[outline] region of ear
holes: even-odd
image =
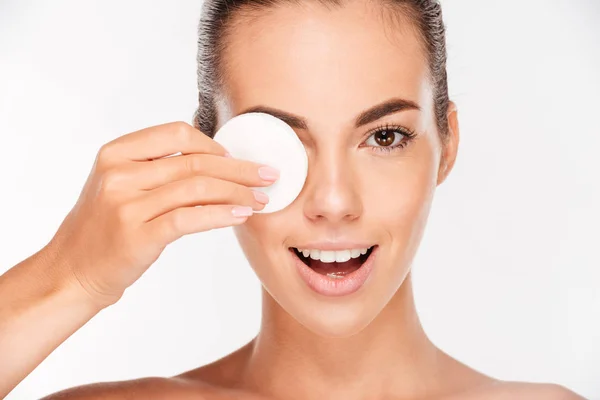
[[[446,179],[453,167],[456,159],[459,142],[459,132],[458,113],[456,104],[450,100],[447,113],[448,127],[448,136],[442,143],[442,152],[438,174],[438,180],[437,185],[440,185]]]

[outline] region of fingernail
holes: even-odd
[[[253,211],[251,207],[243,206],[237,206],[232,209],[232,213],[234,217],[244,217],[249,216],[253,214]]]
[[[267,166],[263,166],[259,168],[258,172],[261,179],[269,181],[274,181],[278,179],[279,177],[279,172],[277,169]]]
[[[253,194],[255,198],[258,202],[263,204],[267,204],[269,200],[269,198],[267,194],[261,191],[255,190],[253,188]]]
[[[224,156],[229,158],[233,158],[231,154],[228,152],[226,152]]]

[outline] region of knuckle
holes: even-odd
[[[100,147],[100,148],[97,155],[97,160],[99,164],[103,164],[104,163],[110,158],[111,158],[112,154],[114,151],[114,146],[115,146],[113,142],[109,142],[104,144]]]
[[[128,203],[121,203],[115,207],[114,213],[117,220],[120,225],[123,226],[127,225],[133,221],[134,215],[134,208]]]
[[[176,209],[171,212],[171,216],[168,220],[168,224],[167,224],[165,233],[169,236],[176,236],[180,235],[184,228],[185,219],[183,214],[180,209]]]
[[[204,215],[203,217],[208,224],[209,226],[215,224],[218,219],[218,217],[216,207],[212,207],[208,206],[204,208]]]
[[[246,180],[246,178],[250,177],[250,168],[248,164],[243,162],[239,162],[237,168],[237,176],[243,180]]]
[[[203,162],[202,158],[198,155],[190,155],[186,157],[185,165],[186,171],[192,174],[196,174],[202,172],[203,168]]]
[[[188,143],[191,139],[192,133],[192,127],[188,124],[182,121],[172,122],[173,126],[172,126],[174,134],[178,140],[184,143]]]
[[[196,177],[192,180],[192,184],[190,186],[190,193],[192,197],[198,197],[202,198],[207,195],[210,189],[209,187],[210,185],[207,178],[203,177]]]
[[[252,193],[251,189],[240,185],[234,185],[231,189],[230,198],[235,200],[236,203],[253,204],[254,197]]]
[[[100,181],[99,186],[101,192],[105,193],[114,191],[118,186],[118,184],[121,179],[120,173],[114,169],[110,169],[100,174]]]

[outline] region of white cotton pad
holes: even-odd
[[[301,191],[306,179],[308,167],[308,157],[303,145],[292,128],[282,120],[269,114],[256,112],[238,115],[225,123],[214,135],[214,140],[222,145],[234,158],[246,160],[276,168],[280,171],[280,178],[270,186],[253,188],[269,195],[269,203],[261,210],[255,213],[270,213],[278,211],[286,207],[294,201]]]

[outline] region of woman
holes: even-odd
[[[193,127],[181,122],[151,127],[118,138],[102,147],[77,203],[47,246],[0,277],[0,311],[3,323],[0,344],[2,357],[0,394],[6,394],[65,339],[103,309],[117,302],[123,293],[155,261],[167,244],[183,235],[231,225],[248,260],[263,284],[263,317],[259,334],[243,347],[213,363],[171,378],[153,378],[82,386],[51,395],[47,399],[135,398],[404,399],[576,399],[581,397],[557,385],[504,382],[475,371],[438,349],[422,330],[413,301],[410,267],[425,228],[435,188],[447,178],[455,161],[460,136],[455,105],[447,98],[445,35],[440,5],[433,0],[284,2],[286,1],[206,1],[199,32],[199,104]],[[249,187],[269,185],[277,179],[277,171],[249,162],[226,157],[226,150],[210,138],[231,117],[251,111],[269,112],[293,126],[310,157],[307,184],[293,204],[278,213],[249,216],[269,200]],[[182,156],[164,158],[180,151]]]

